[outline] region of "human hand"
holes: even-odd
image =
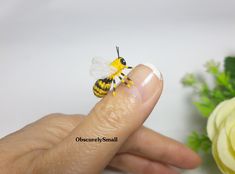
[[[149,115],[159,98],[161,94],[163,83],[149,67],[142,65],[138,65],[129,75],[135,84],[132,88],[127,88],[122,85],[119,86],[115,98],[110,93],[96,105],[87,116],[77,115],[52,114],[26,126],[22,129],[1,139],[0,142],[0,171],[6,174],[90,174],[101,173],[105,167],[110,166],[120,170],[137,174],[149,174],[153,173],[166,174],[174,174],[178,173],[171,166],[188,169],[197,167],[200,163],[200,158],[192,151],[183,145],[142,126],[143,123]],[[102,137],[109,138],[118,137],[118,142],[90,142],[76,141],[76,137],[87,138],[93,138]]]

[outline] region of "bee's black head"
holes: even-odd
[[[126,62],[124,58],[120,57],[117,57],[120,59],[120,62],[122,65],[126,65]]]

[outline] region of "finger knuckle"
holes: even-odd
[[[110,128],[119,128],[129,123],[131,119],[130,118],[132,112],[134,107],[132,106],[134,106],[133,102],[130,101],[130,98],[122,97],[118,96],[120,97],[116,97],[115,100],[112,98],[107,98],[103,99],[103,101],[97,104],[94,109],[94,112],[96,116],[103,124],[103,125],[110,126]]]
[[[123,113],[123,108],[118,108],[118,113],[116,107],[112,105],[106,105],[103,103],[96,107],[94,111],[97,121],[102,124],[98,124],[101,125],[103,127],[111,129],[117,129],[121,127],[122,127],[125,122],[125,118],[123,118],[123,114],[120,113]]]

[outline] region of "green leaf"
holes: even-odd
[[[190,73],[186,74],[181,80],[181,83],[185,86],[192,86],[197,83],[197,80],[195,76],[193,75],[195,74]]]
[[[205,65],[206,71],[214,75],[218,74],[219,72],[220,63],[213,60],[209,60],[211,61],[207,61]]]
[[[190,148],[196,152],[202,151],[206,153],[210,152],[211,150],[211,142],[206,134],[200,134],[194,131],[195,132],[193,132],[189,135],[187,140],[187,144]]]
[[[212,93],[213,94],[211,94],[214,99],[214,101],[217,103],[215,104],[222,102],[225,98],[223,94],[223,93],[224,92],[219,89],[214,89]]]
[[[218,84],[219,85],[227,87],[229,84],[229,76],[226,74],[228,73],[223,72],[219,73],[216,77],[216,81]]]
[[[194,102],[194,104],[202,116],[208,118],[210,114],[212,111],[210,107],[209,107],[205,104],[197,102]]]
[[[210,99],[206,96],[201,96],[200,101],[196,102],[193,103],[202,116],[206,117],[207,119],[209,116],[212,112],[215,107],[215,105],[211,99]]]
[[[191,135],[188,136],[187,144],[190,148],[196,152],[198,152],[200,148],[200,145],[199,136],[197,132],[192,132]]]
[[[212,143],[207,135],[203,134],[201,136],[201,150],[207,153],[210,152],[212,145]]]
[[[225,72],[229,74],[232,79],[235,80],[235,57],[229,56],[230,57],[226,57],[224,63]]]

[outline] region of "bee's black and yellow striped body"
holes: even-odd
[[[106,78],[97,80],[94,85],[93,87],[93,91],[94,95],[100,98],[103,98],[109,91],[111,87],[113,80],[113,78],[109,77]]]

